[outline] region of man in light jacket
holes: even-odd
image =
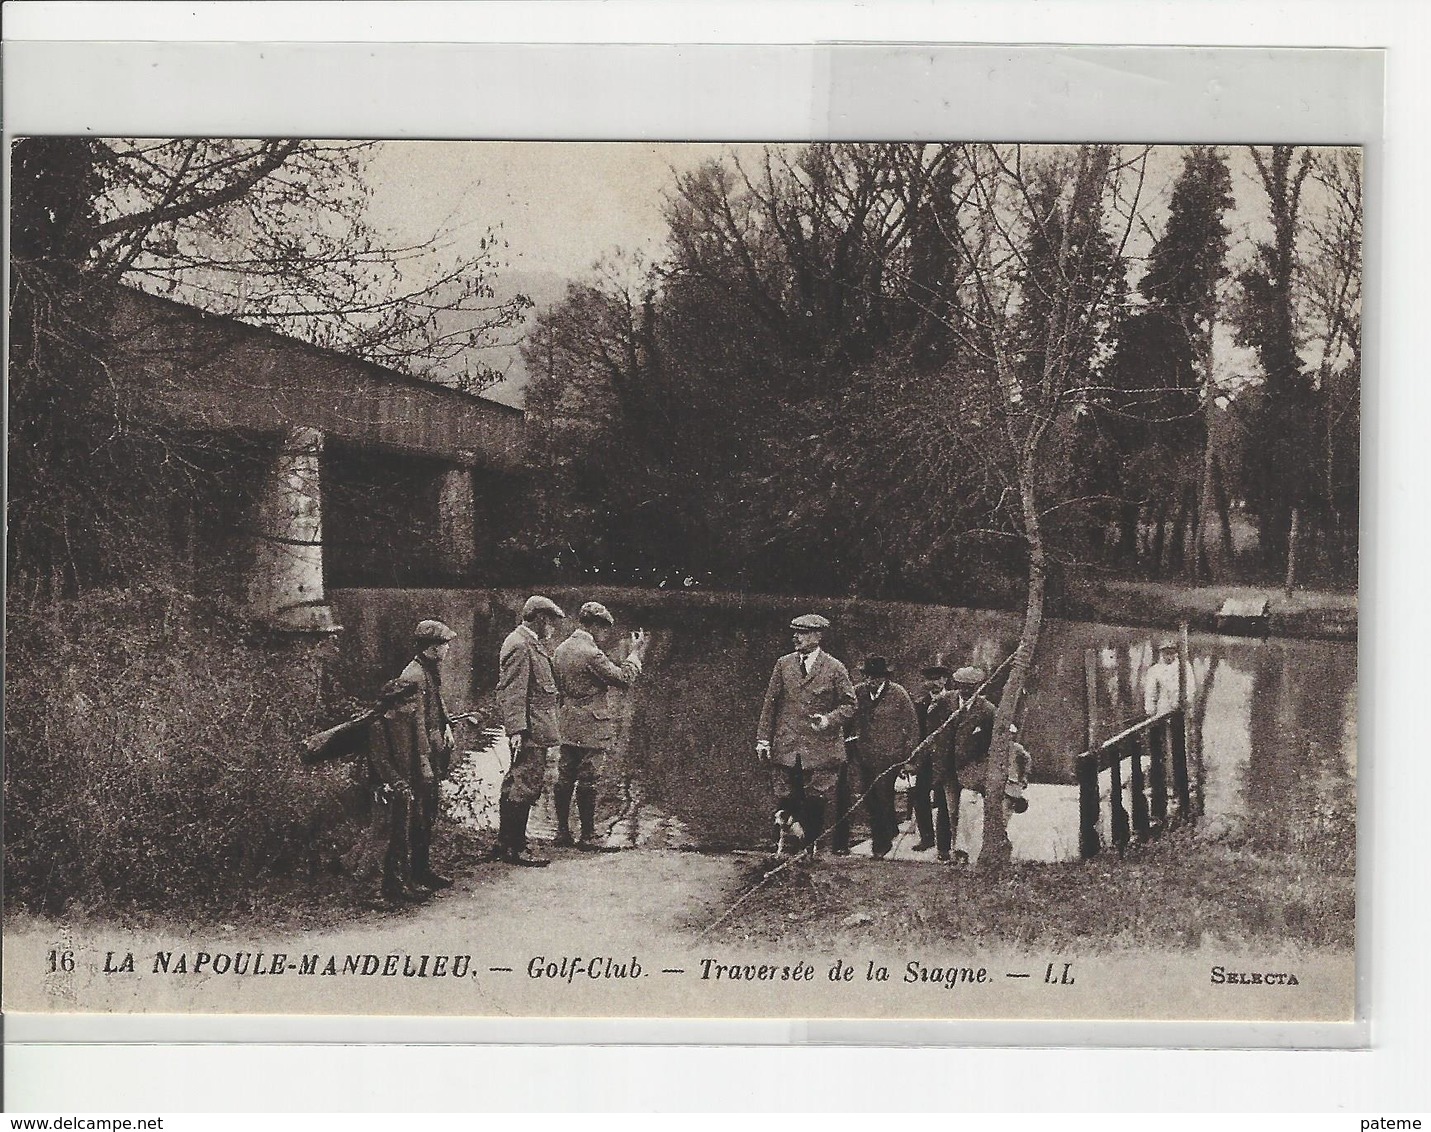
[[[567,847],[574,844],[569,822],[570,804],[575,793],[580,823],[580,841],[575,843],[580,849],[595,849],[595,813],[600,762],[616,740],[616,713],[609,698],[613,688],[629,688],[641,673],[648,640],[644,632],[633,633],[631,651],[620,665],[604,652],[614,634],[614,616],[598,602],[586,602],[578,613],[579,628],[556,648],[553,660],[561,696],[559,711],[560,757],[555,793],[558,830],[554,844]]]
[[[532,595],[524,604],[521,623],[508,635],[501,646],[496,700],[511,751],[511,764],[503,780],[499,798],[499,830],[493,858],[514,865],[543,867],[551,862],[527,853],[527,828],[530,812],[544,786],[548,750],[560,742],[558,719],[559,687],[549,646],[558,622],[566,617],[558,605],[541,595]]]
[[[844,728],[854,717],[856,702],[854,689],[846,667],[819,647],[830,621],[816,613],[795,618],[790,625],[796,650],[778,659],[767,688],[757,732],[756,753],[761,762],[770,764],[777,814],[799,822],[808,854],[812,857],[828,813],[833,821],[839,775],[846,763]]]

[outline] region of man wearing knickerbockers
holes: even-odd
[[[514,865],[541,867],[551,864],[548,860],[531,856],[527,850],[527,829],[530,811],[544,787],[548,750],[560,743],[558,714],[559,692],[550,645],[557,624],[566,614],[547,597],[532,595],[524,604],[521,623],[507,637],[501,645],[496,699],[511,752],[511,763],[501,785],[499,801],[499,830],[493,858]]]
[[[640,629],[631,635],[631,649],[624,661],[619,664],[603,650],[614,642],[614,616],[599,602],[585,602],[577,615],[580,627],[555,649],[553,660],[561,695],[559,722],[561,745],[555,793],[557,825],[556,845],[596,849],[595,816],[599,767],[616,739],[616,714],[609,699],[613,688],[630,688],[641,673],[649,637]],[[580,823],[580,841],[574,841],[570,827],[570,804],[575,795]]]
[[[827,819],[833,820],[839,776],[846,763],[844,728],[854,717],[856,702],[854,688],[845,665],[819,647],[830,621],[816,613],[795,618],[790,624],[795,650],[779,658],[770,678],[757,731],[756,753],[760,762],[771,764],[772,785],[777,805],[777,822],[794,820],[802,827],[804,844],[811,857]]]

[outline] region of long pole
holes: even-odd
[[[1194,757],[1196,801],[1194,812],[1201,815],[1204,805],[1204,774],[1201,733],[1194,731],[1191,710],[1191,700],[1192,690],[1189,686],[1188,677],[1191,670],[1190,662],[1189,623],[1184,619],[1180,622],[1179,641],[1179,708],[1183,739],[1182,745],[1184,752],[1192,751]]]

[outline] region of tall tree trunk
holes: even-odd
[[[1040,637],[1044,604],[1047,564],[1039,518],[1032,460],[1026,457],[1020,470],[1019,485],[1025,535],[1029,549],[1029,565],[1025,619],[1017,650],[996,712],[984,786],[984,831],[979,863],[981,868],[999,870],[1010,861],[1011,855],[1003,808],[1003,794],[1008,772],[1011,736],[1010,729],[1026,684]]]
[[[1185,569],[1186,559],[1189,511],[1188,486],[1184,486],[1179,492],[1176,515],[1174,523],[1172,537],[1169,544],[1169,573],[1180,574]]]
[[[1231,520],[1230,505],[1220,463],[1215,461],[1213,469],[1213,491],[1224,544],[1229,558],[1233,556],[1235,549]]]
[[[1157,516],[1155,521],[1151,555],[1154,565],[1154,576],[1158,578],[1164,577],[1166,573],[1165,553],[1166,543],[1168,502],[1164,496],[1157,504]]]
[[[1203,364],[1204,437],[1200,495],[1195,533],[1195,551],[1200,565],[1205,563],[1207,579],[1220,581],[1226,574],[1226,559],[1230,549],[1229,543],[1221,541],[1217,536],[1222,533],[1214,524],[1214,518],[1218,513],[1215,487],[1216,467],[1217,408],[1213,390],[1213,365],[1212,334],[1208,333],[1205,338]]]

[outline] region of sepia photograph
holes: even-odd
[[[1357,1015],[1358,611],[1362,396],[1363,150],[1339,145],[951,141],[442,141],[30,134],[10,141],[4,855],[4,1010],[73,1013],[1349,1022]]]

